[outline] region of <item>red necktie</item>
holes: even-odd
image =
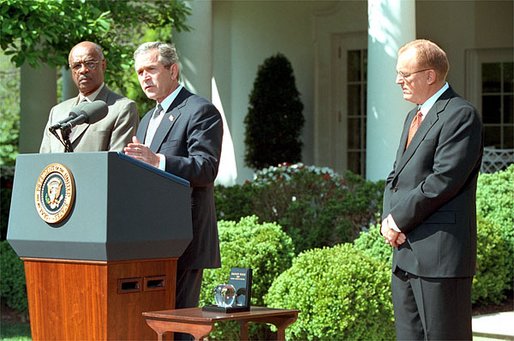
[[[407,149],[413,137],[421,124],[423,116],[421,111],[417,111],[416,115],[412,121],[409,129],[407,142],[406,147]]]

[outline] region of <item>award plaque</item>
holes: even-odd
[[[214,290],[214,294],[216,305],[208,305],[203,307],[202,310],[207,311],[211,311],[229,313],[246,311],[250,310],[252,275],[252,270],[248,268],[232,268],[231,270],[228,284],[219,284]]]

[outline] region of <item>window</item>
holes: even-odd
[[[514,62],[486,62],[481,64],[481,98],[482,106],[481,110],[483,119],[484,129],[484,145],[487,147],[494,147],[500,149],[510,149],[514,148]]]
[[[366,163],[366,107],[367,101],[366,97],[367,77],[367,49],[361,49],[357,50],[347,50],[347,108],[347,169],[355,173],[365,177]]]

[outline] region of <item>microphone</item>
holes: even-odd
[[[82,108],[86,103],[89,103],[87,101],[83,102],[82,102],[76,106],[71,109],[68,117],[51,126],[49,129],[50,131],[54,131],[61,128],[63,125],[69,122],[75,118],[79,115]]]
[[[104,118],[108,112],[108,107],[106,103],[100,100],[97,100],[93,102],[84,102],[80,104],[75,107],[70,111],[70,115],[65,119],[61,121],[48,129],[52,131],[57,129],[66,130],[71,130],[74,126],[79,125],[84,123],[93,124]]]

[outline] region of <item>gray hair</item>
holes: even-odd
[[[178,64],[179,60],[176,49],[174,44],[170,44],[159,42],[148,42],[140,45],[135,51],[133,57],[135,61],[138,56],[146,53],[151,50],[159,50],[159,56],[158,60],[164,67],[169,67],[173,64]]]

